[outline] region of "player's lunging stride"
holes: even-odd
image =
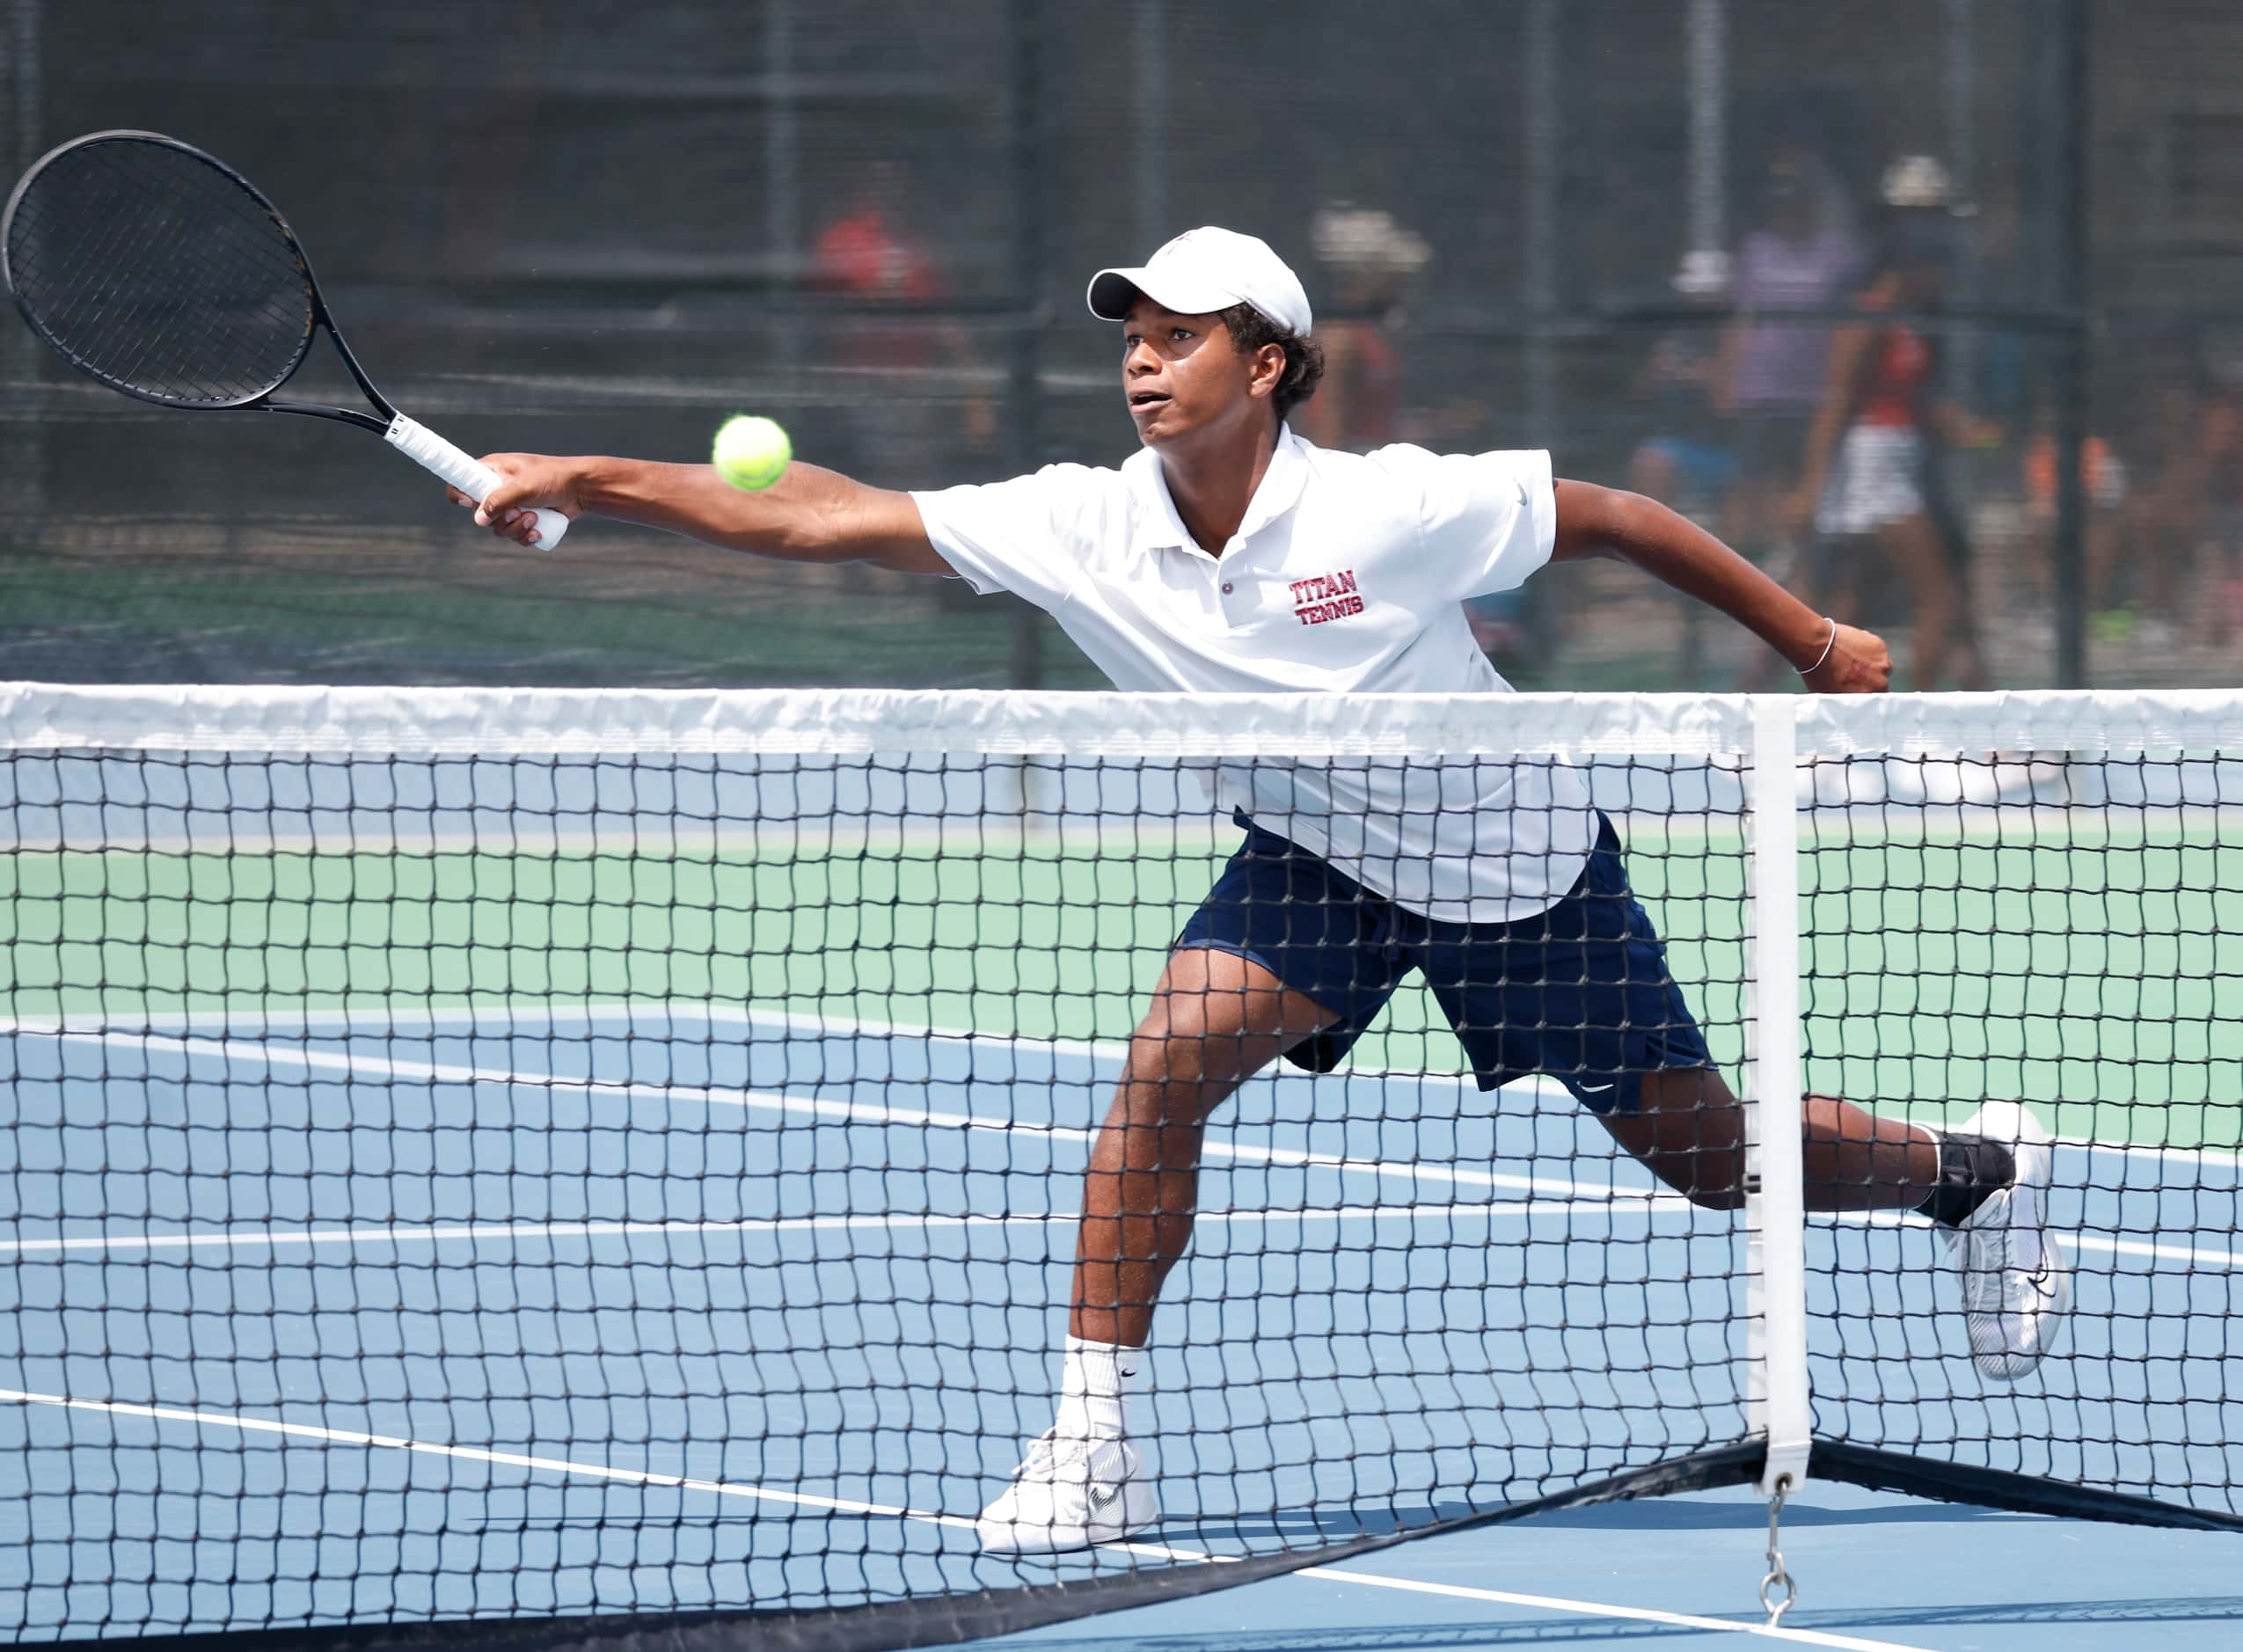
[[[1880,691],[1890,668],[1876,636],[1821,618],[1709,534],[1649,499],[1552,477],[1542,451],[1442,457],[1404,444],[1361,456],[1318,450],[1284,424],[1322,372],[1308,304],[1295,274],[1258,238],[1204,228],[1166,243],[1143,268],[1103,270],[1090,285],[1090,309],[1121,327],[1122,391],[1144,449],[1115,471],[1060,464],[1006,483],[912,494],[882,492],[800,463],[765,493],[735,493],[708,467],[497,454],[486,461],[506,478],[477,518],[526,541],[531,505],[615,515],[770,556],[962,575],[980,591],[1010,589],[1043,607],[1124,690],[1507,692],[1471,637],[1460,600],[1514,587],[1550,559],[1620,557],[1750,628],[1823,692]],[[1536,1072],[1556,1078],[1664,1183],[1717,1210],[1743,1203],[1743,1116],[1667,968],[1662,944],[1627,884],[1621,843],[1565,765],[1288,766],[1264,762],[1216,779],[1246,838],[1180,936],[1136,1033],[1086,1173],[1058,1414],[979,1522],[986,1550],[1047,1553],[1122,1538],[1158,1519],[1157,1499],[1135,1444],[1155,1304],[1191,1236],[1203,1127],[1241,1082],[1280,1056],[1319,1071],[1336,1064],[1411,969],[1425,976],[1485,1089]],[[2045,1231],[2049,1137],[2024,1108],[1998,1101],[1945,1135],[1816,1095],[1805,1101],[1806,1203],[1817,1210],[1916,1210],[1937,1222],[1959,1258],[1969,1345],[1984,1377],[2010,1382],[2036,1366],[2060,1326],[2069,1293],[2066,1261]]]

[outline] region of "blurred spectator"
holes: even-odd
[[[1960,388],[1977,412],[2022,428],[2027,420],[2035,386],[2027,332],[2016,326],[1996,324],[1975,327],[1966,335],[1970,351]],[[2013,191],[2003,191],[1973,216],[1970,230],[1976,263],[1976,292],[1959,292],[1957,296],[1981,305],[2000,306],[2022,302],[2035,287],[2023,245],[2024,217]]]
[[[1884,175],[1886,223],[1881,249],[1855,304],[1874,317],[1832,331],[1822,400],[1808,437],[1799,484],[1785,512],[1794,530],[1814,529],[1817,550],[1803,583],[1808,599],[1843,621],[1859,614],[1873,550],[1881,550],[1902,575],[1913,610],[1911,687],[1935,690],[1952,674],[1963,689],[1984,688],[1989,682],[1964,578],[1969,545],[1946,496],[1940,458],[1948,443],[1976,445],[1998,438],[1998,433],[1940,397],[1939,333],[1915,325],[1912,318],[1940,308],[1956,247],[1945,170],[1928,156],[1896,160]]]
[[[1822,400],[1831,333],[1829,322],[1777,320],[1785,312],[1841,308],[1861,274],[1867,252],[1851,204],[1830,167],[1804,146],[1787,145],[1772,156],[1764,188],[1764,224],[1743,238],[1728,290],[1735,318],[1724,332],[1710,387],[1711,406],[1735,418],[1731,439],[1739,464],[1738,535],[1747,545],[1766,538],[1775,526],[1773,507],[1794,488],[1805,429]]]
[[[2231,649],[2243,644],[2243,406],[2239,406],[2236,380],[2224,376],[2217,390],[2205,398],[2200,425],[2200,447],[2206,479],[2207,530],[2198,543],[2196,580],[2203,640]]]
[[[1652,431],[1636,448],[1629,461],[1629,486],[1633,491],[1655,498],[1733,537],[1728,507],[1741,471],[1738,458],[1712,407],[1721,366],[1721,339],[1710,319],[1706,323],[1678,325],[1656,338],[1633,386],[1634,400],[1651,410]],[[1692,257],[1673,281],[1674,289],[1688,302],[1710,308],[1727,297],[1726,270],[1720,260]]]
[[[904,162],[885,159],[866,164],[841,215],[830,221],[816,238],[815,249],[816,283],[821,289],[873,303],[932,304],[942,294],[933,261],[907,232],[902,221],[911,175]],[[844,354],[873,355],[878,365],[927,365],[932,360],[925,330],[880,327],[851,335]]]
[[[1335,203],[1318,212],[1311,227],[1311,244],[1319,260],[1330,273],[1338,316],[1319,327],[1326,355],[1326,370],[1315,395],[1299,408],[1292,420],[1308,439],[1322,447],[1363,451],[1399,440],[1400,369],[1392,335],[1399,325],[1399,308],[1406,284],[1429,260],[1431,252],[1424,238],[1399,226],[1389,212]]]
[[[935,259],[908,227],[905,216],[911,194],[911,169],[902,160],[877,160],[865,165],[841,213],[823,227],[815,241],[815,284],[818,289],[873,305],[932,307],[946,296]],[[862,463],[869,472],[909,485],[923,485],[943,470],[957,435],[976,449],[990,446],[995,433],[994,408],[987,396],[963,386],[953,400],[939,395],[935,385],[925,382],[904,386],[867,384],[851,412],[868,450]],[[964,371],[975,366],[969,343],[956,322],[923,314],[895,323],[855,319],[846,322],[827,359],[839,366],[867,371],[926,374],[945,364]]]
[[[1741,467],[1729,424],[1712,406],[1721,368],[1722,332],[1715,312],[1728,298],[1729,259],[1718,251],[1689,252],[1670,285],[1687,303],[1707,311],[1703,319],[1684,321],[1656,337],[1633,386],[1633,400],[1650,412],[1649,431],[1631,453],[1627,472],[1631,490],[1663,501],[1735,544],[1750,525],[1739,514]],[[1703,616],[1699,604],[1684,603],[1679,612],[1679,656],[1685,676],[1695,678],[1703,671]]]
[[[2137,480],[2128,494],[2114,541],[2138,550],[2127,563],[2140,614],[2184,631],[2188,641],[2224,647],[2243,646],[2243,373],[2216,374],[2196,388],[2171,384],[2158,390],[2139,425]],[[2090,592],[2098,591],[2095,541],[2090,537]]]
[[[2123,609],[2110,609],[2129,483],[2128,467],[2102,437],[2091,435],[2083,440],[2079,458],[2085,508],[2083,595],[2089,614],[2109,617],[2097,621],[2104,632],[2131,635],[2136,622],[2166,608],[2170,592],[2155,588],[2171,583],[2163,571],[2170,563],[2154,554],[2144,557],[2132,572],[2135,588],[2128,593]],[[2053,407],[2044,402],[2037,408],[2023,458],[2024,508],[2030,583],[2041,607],[2054,606],[2053,553],[2059,492],[2058,450]],[[2158,617],[2146,636],[2170,642],[2169,627]]]

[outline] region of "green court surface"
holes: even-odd
[[[122,1024],[150,1012],[508,1003],[707,1003],[829,1018],[838,1029],[888,1025],[1012,1039],[1125,1040],[1184,917],[1214,878],[1231,838],[1136,831],[1127,847],[993,833],[975,853],[899,838],[853,847],[712,852],[289,851],[18,851],[0,864],[0,1007],[18,1024],[59,1015]],[[2218,1006],[2243,993],[2243,846],[2187,823],[2164,839],[2068,823],[2032,832],[2008,820],[2002,842],[1827,829],[1801,855],[1808,1085],[1935,1120],[1995,1096],[2043,1103],[2058,1134],[2125,1144],[2232,1147],[2243,1142],[2243,1029]],[[1743,1056],[1747,863],[1736,843],[1651,826],[1631,830],[1629,867],[1720,1062],[1733,1069]],[[1461,1056],[1428,993],[1408,986],[1355,1062],[1405,1074],[1456,1075]]]

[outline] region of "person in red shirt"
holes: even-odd
[[[1945,208],[1945,176],[1925,157],[1897,162],[1886,179],[1890,217],[1884,246],[1857,303],[1869,317],[1833,332],[1823,401],[1808,437],[1801,480],[1785,512],[1794,532],[1813,527],[1818,549],[1808,575],[1819,603],[1844,619],[1859,612],[1865,540],[1889,555],[1908,588],[1913,610],[1912,686],[1922,691],[1939,688],[1950,677],[1965,691],[1990,685],[1964,576],[1969,546],[1940,490],[1939,459],[1946,445],[1974,445],[1990,439],[1991,428],[1940,396],[1938,338],[1910,319],[1940,307],[1953,252],[1953,223]]]
[[[931,305],[942,296],[933,260],[905,233],[902,214],[908,190],[908,173],[901,162],[883,161],[868,164],[847,208],[822,230],[815,245],[815,282],[822,291],[874,303]],[[930,331],[924,327],[880,326],[852,330],[844,335],[843,354],[856,365],[887,367],[926,367],[933,364]]]
[[[937,262],[907,229],[904,215],[910,191],[910,171],[902,160],[881,160],[867,164],[845,209],[820,230],[814,246],[814,284],[819,291],[873,305],[932,307],[946,296]],[[871,371],[910,372],[970,364],[972,349],[957,324],[921,315],[893,321],[854,319],[845,325],[830,356],[842,366]],[[921,395],[884,398],[874,391],[863,405],[864,435],[885,457],[918,479],[935,470],[946,432],[939,421],[939,402]],[[959,427],[971,446],[987,446],[995,435],[994,411],[986,396],[968,395],[958,408]]]

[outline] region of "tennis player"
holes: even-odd
[[[476,519],[529,544],[533,505],[651,523],[734,549],[807,562],[859,560],[1014,592],[1044,608],[1122,690],[1276,692],[1508,691],[1470,635],[1462,599],[1513,588],[1552,559],[1621,558],[1755,632],[1821,692],[1881,691],[1890,665],[1878,637],[1819,617],[1705,530],[1648,498],[1553,477],[1544,451],[1441,456],[1406,444],[1360,455],[1317,449],[1286,425],[1322,371],[1308,303],[1295,274],[1259,238],[1206,227],[1170,240],[1143,267],[1100,271],[1087,292],[1092,312],[1119,327],[1122,393],[1143,448],[1116,470],[1061,464],[1008,482],[916,493],[881,491],[802,463],[764,493],[735,492],[708,466],[496,454],[485,461],[505,478]],[[1135,1036],[1086,1173],[1057,1417],[979,1522],[987,1551],[1045,1553],[1121,1539],[1159,1518],[1131,1407],[1147,1406],[1145,1347],[1164,1279],[1188,1246],[1204,1123],[1244,1080],[1278,1056],[1318,1071],[1337,1064],[1412,969],[1427,977],[1483,1089],[1541,1072],[1560,1083],[1665,1184],[1716,1210],[1743,1205],[1743,1116],[1667,967],[1662,942],[1629,888],[1620,843],[1567,765],[1290,766],[1265,762],[1216,774],[1246,837],[1179,938]],[[2060,1326],[2069,1294],[2067,1261],[2045,1229],[2049,1137],[2023,1107],[1997,1102],[1945,1134],[1815,1095],[1805,1101],[1807,1202],[1816,1210],[1915,1210],[1935,1221],[1958,1255],[1969,1344],[1984,1377],[2012,1382],[2036,1366]]]

